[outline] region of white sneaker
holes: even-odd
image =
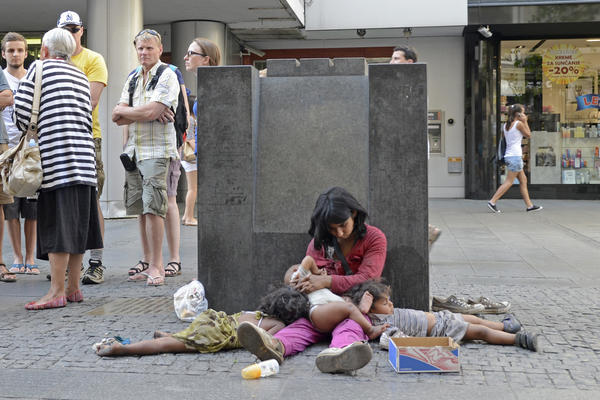
[[[372,357],[372,350],[367,342],[359,341],[342,348],[328,348],[319,353],[316,359],[316,366],[321,372],[330,373],[345,373],[357,370],[367,365]]]

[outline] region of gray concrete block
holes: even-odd
[[[393,300],[396,307],[414,308],[424,310],[428,308],[429,284],[427,228],[428,223],[426,115],[427,111],[427,91],[426,68],[425,64],[377,64],[369,66],[370,133],[369,138],[369,183],[370,196],[369,209],[372,223],[382,229],[388,240],[388,255],[384,272],[393,290]]]
[[[318,195],[330,186],[344,186],[366,205],[368,182],[368,82],[366,76],[316,76],[308,78],[282,78],[261,80],[257,167],[255,229],[259,232],[307,232],[310,215]]]
[[[259,80],[255,69],[247,66],[202,68],[198,69],[199,126],[203,127],[199,142],[198,201],[199,234],[198,277],[204,283],[212,308],[233,312],[256,305],[271,283],[281,282],[285,269],[302,259],[310,239],[306,233],[317,195],[332,186],[344,186],[367,208],[371,216],[370,223],[382,229],[388,238],[388,257],[384,273],[394,288],[394,300],[398,305],[424,309],[428,306],[426,103],[425,64],[408,67],[384,65],[369,69],[369,76],[364,75],[365,60],[356,59],[340,60],[339,64],[328,59],[302,59],[298,65],[294,59],[268,63],[268,78]]]
[[[283,59],[267,60],[268,77],[314,76],[342,76],[367,75],[367,63],[365,58],[336,58],[334,59],[320,58],[315,59],[311,58],[299,59],[301,60],[291,59]]]
[[[294,76],[298,75],[299,63],[298,59],[267,59],[267,71],[268,77]]]
[[[365,58],[336,58],[332,60],[334,64],[333,67],[336,75],[348,76],[353,75],[367,75],[368,70],[368,66],[367,62]]]

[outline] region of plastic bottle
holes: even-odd
[[[279,363],[274,358],[269,360],[263,361],[257,364],[253,364],[249,366],[242,369],[241,374],[244,379],[256,379],[276,374],[279,372]]]

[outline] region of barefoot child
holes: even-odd
[[[341,322],[346,319],[352,319],[360,325],[366,335],[371,339],[377,338],[387,329],[387,325],[381,324],[374,327],[355,305],[332,292],[328,288],[323,288],[312,292],[307,295],[310,302],[309,318],[313,325],[318,331],[325,332],[330,332]],[[284,282],[289,285],[293,285],[303,278],[312,274],[322,275],[326,273],[324,269],[320,269],[311,256],[306,256],[299,265],[295,265],[289,268],[284,277]]]
[[[113,339],[108,342],[94,345],[96,352],[100,356],[152,355],[152,354],[189,352],[210,353],[226,349],[241,348],[237,335],[238,325],[243,322],[251,323],[262,328],[271,334],[274,334],[288,324],[300,318],[308,316],[309,304],[307,296],[289,287],[282,287],[270,293],[261,299],[260,304],[257,311],[247,312],[243,311],[229,316],[224,312],[219,312],[209,309],[198,315],[189,327],[180,332],[173,334],[156,331],[153,339],[131,344],[123,345]]]
[[[518,346],[534,351],[538,351],[538,335],[520,331],[521,327],[517,320],[510,314],[500,322],[484,320],[472,315],[453,313],[446,310],[437,312],[426,312],[408,309],[395,308],[389,297],[391,291],[390,287],[380,282],[371,280],[362,283],[352,288],[349,293],[353,302],[360,303],[361,312],[367,311],[374,325],[388,323],[391,327],[395,327],[408,336],[416,336],[420,337],[429,336],[433,337],[450,336],[456,341],[465,340],[482,340],[491,344],[513,345]]]

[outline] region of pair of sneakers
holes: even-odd
[[[502,314],[507,312],[510,310],[511,304],[506,301],[497,302],[490,299],[488,297],[482,296],[476,299],[470,299],[466,300],[453,295],[446,298],[434,296],[432,300],[431,310],[436,311],[447,310],[452,312],[471,315],[474,314]]]
[[[488,201],[487,204],[488,207],[492,212],[497,213],[501,213],[501,210],[498,209],[496,204],[491,203],[493,202]],[[526,210],[528,212],[533,212],[542,210],[543,208],[544,207],[540,206],[532,204],[532,206],[531,207],[527,207]]]
[[[82,276],[82,284],[99,284],[104,282],[103,273],[105,268],[102,264],[102,261],[90,259],[89,262],[89,267],[85,271]],[[49,274],[45,277],[49,280],[51,280],[51,275]],[[65,271],[65,280],[68,276],[68,271]],[[82,263],[81,272],[84,269]]]
[[[342,348],[329,348],[320,352],[316,359],[316,366],[321,372],[330,373],[349,373],[357,370],[367,365],[372,357],[372,350],[367,342],[358,341]],[[237,329],[238,340],[243,347],[261,360],[276,359],[280,365],[284,358],[284,348],[282,343],[277,339],[261,328],[249,322],[242,322]]]

